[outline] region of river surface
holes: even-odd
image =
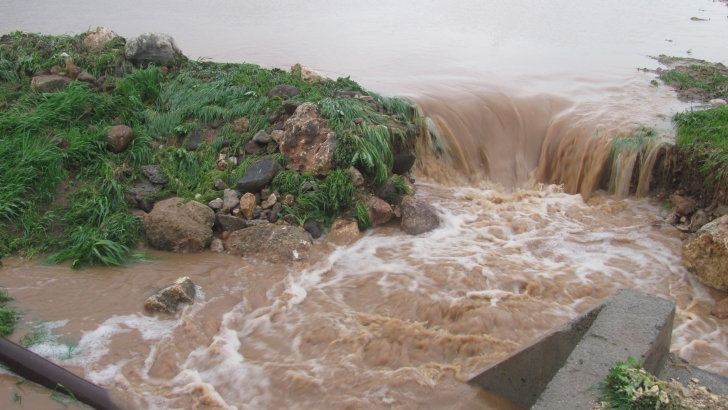
[[[649,85],[654,75],[636,69],[658,67],[649,56],[667,54],[727,63],[728,6],[708,0],[624,1],[333,1],[120,1],[99,3],[86,0],[4,1],[0,5],[0,32],[18,30],[58,34],[106,25],[127,38],[149,30],[171,33],[187,56],[284,68],[299,62],[332,77],[346,75],[377,92],[409,96],[422,105],[445,151],[416,171],[418,194],[438,208],[443,227],[418,237],[405,236],[394,224],[375,229],[346,247],[317,240],[315,263],[303,270],[211,253],[179,255],[144,249],[150,261],[127,267],[77,270],[11,258],[0,271],[0,286],[7,287],[25,313],[23,324],[10,338],[16,341],[33,329],[52,335],[32,349],[144,409],[188,408],[253,409],[301,408],[381,409],[513,409],[464,383],[472,374],[571,319],[625,286],[671,299],[678,305],[671,350],[704,369],[728,376],[728,323],[707,314],[714,301],[727,296],[700,285],[681,265],[681,235],[673,227],[653,223],[664,217],[661,204],[648,199],[621,199],[598,189],[611,138],[644,126],[654,127],[664,141],[675,137],[668,117],[691,105],[678,102],[669,87]],[[146,314],[141,307],[147,296],[181,276],[189,276],[199,288],[195,303],[170,316]],[[20,408],[14,394],[21,395],[23,409],[63,407],[38,388],[16,384],[15,376],[0,373],[0,408]]]

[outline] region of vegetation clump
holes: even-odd
[[[98,264],[119,266],[139,256],[134,251],[140,240],[139,219],[132,214],[140,199],[131,190],[146,181],[141,167],[154,164],[168,181],[143,196],[151,201],[173,196],[204,202],[223,196],[218,180],[231,187],[244,175],[249,163],[271,155],[285,166],[285,157],[273,146],[250,150],[253,136],[260,131],[281,131],[288,114],[283,104],[316,103],[336,138],[335,168],[324,177],[293,171],[282,171],[271,184],[274,190],[295,195],[295,202],[284,206],[280,214],[290,213],[301,223],[313,218],[328,225],[340,214],[360,215],[360,226],[365,227],[359,207],[367,189],[374,189],[390,178],[394,153],[413,147],[419,117],[415,104],[406,99],[388,98],[367,91],[349,78],[311,82],[304,81],[299,71],[268,70],[252,64],[224,64],[178,58],[172,67],[136,67],[124,58],[124,38],[117,38],[97,50],[84,45],[85,34],[53,36],[15,32],[0,37],[0,257],[14,253],[30,256],[49,252],[48,263],[71,262],[74,267]],[[69,83],[57,92],[45,93],[31,88],[32,77],[52,74],[76,78],[71,66],[90,76]],[[133,129],[133,140],[117,154],[107,148],[107,132],[119,123]],[[355,188],[346,169],[355,165],[371,182],[367,186]],[[268,92],[277,85],[295,86],[300,93],[285,100]],[[398,193],[407,191],[402,179],[395,181]]]
[[[6,302],[13,300],[5,289],[0,289],[0,337],[4,337],[10,334],[14,331],[16,325],[20,319],[20,314],[17,309],[6,306]]]
[[[668,391],[666,382],[659,380],[643,369],[641,362],[629,357],[627,362],[617,362],[615,367],[611,368],[605,382],[601,385],[602,395],[600,399],[602,408],[625,410],[655,410],[682,409]]]

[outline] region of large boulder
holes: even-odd
[[[397,174],[404,174],[408,172],[414,164],[416,160],[415,154],[412,151],[408,150],[407,151],[393,155],[393,162],[392,173]]]
[[[311,239],[309,235],[297,227],[281,225],[261,224],[233,232],[226,241],[226,248],[230,254],[245,257],[253,257],[274,263],[307,262],[311,245]]]
[[[32,78],[31,83],[31,88],[44,93],[50,93],[58,91],[65,87],[69,83],[72,81],[70,78],[54,74],[48,75],[39,75]]]
[[[722,291],[728,291],[728,215],[717,219],[705,225],[683,244],[683,262],[686,268],[692,273],[703,283],[709,286]]]
[[[93,50],[99,50],[103,48],[110,42],[116,38],[120,36],[109,28],[105,27],[97,27],[96,30],[86,32],[86,35],[84,39],[84,44]]]
[[[176,280],[173,284],[166,287],[147,299],[144,305],[145,309],[151,312],[158,311],[168,313],[176,312],[178,303],[193,303],[196,292],[195,287],[189,277],[183,277]]]
[[[161,66],[172,65],[176,57],[181,53],[175,41],[170,35],[162,33],[145,33],[140,36],[128,39],[125,48],[125,57],[137,66],[146,66],[150,64]]]
[[[107,145],[109,150],[115,153],[118,153],[124,150],[132,139],[133,137],[133,130],[129,127],[125,125],[117,125],[112,127],[108,132],[107,137]]]
[[[280,150],[286,158],[287,168],[301,172],[311,172],[317,175],[326,175],[334,166],[334,153],[336,146],[335,134],[329,129],[326,121],[321,117],[318,106],[313,103],[304,103],[299,106],[291,117],[285,122],[283,138],[280,145]]]
[[[252,163],[248,166],[244,175],[237,183],[237,188],[241,193],[252,192],[258,192],[271,182],[277,173],[283,169],[275,158],[268,157]]]
[[[405,197],[401,204],[401,222],[400,229],[406,233],[412,235],[416,235],[430,231],[439,227],[440,221],[435,209],[425,201],[411,197]]]
[[[215,214],[209,207],[198,202],[192,201],[182,204],[183,198],[171,198],[156,203],[152,211],[144,218],[144,228],[147,239],[150,245],[157,249],[185,253],[202,251],[212,242],[212,227],[215,222]]]

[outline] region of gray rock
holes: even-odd
[[[133,137],[133,130],[129,127],[125,125],[117,125],[112,127],[108,132],[107,137],[107,145],[109,150],[115,153],[118,153],[124,150],[132,139]]]
[[[228,213],[234,208],[239,205],[239,200],[241,195],[237,191],[230,189],[225,189],[223,193],[223,205],[220,212]]]
[[[691,219],[690,228],[690,232],[696,232],[710,221],[708,215],[705,210],[699,208],[693,215]]]
[[[220,226],[224,231],[233,232],[238,230],[247,228],[249,226],[248,221],[242,218],[227,214],[226,213],[218,212],[216,215],[217,221]]]
[[[317,221],[313,220],[307,220],[304,225],[304,229],[310,234],[313,239],[317,239],[322,236],[322,231],[320,225]]]
[[[411,169],[414,164],[416,160],[415,154],[411,151],[405,151],[407,152],[400,153],[393,156],[393,162],[392,173],[397,174],[405,174]]]
[[[144,176],[145,176],[154,184],[165,184],[169,181],[168,177],[163,174],[160,169],[159,165],[146,165],[141,167],[141,170]]]
[[[221,179],[219,178],[215,181],[214,186],[214,188],[217,190],[224,190],[228,189],[228,188],[227,184]]]
[[[298,107],[298,106],[302,104],[301,102],[293,101],[288,100],[288,101],[283,102],[283,107],[285,111],[286,114],[291,115],[293,114]]]
[[[207,206],[195,201],[190,201],[184,204],[182,198],[170,198],[156,203],[152,211],[144,218],[144,228],[149,244],[157,249],[182,253],[203,251],[212,241],[212,227],[215,221],[215,213]]]
[[[51,74],[53,75],[41,75],[33,77],[31,81],[31,87],[34,89],[44,93],[50,93],[59,91],[72,81],[70,78]]]
[[[154,64],[159,66],[172,65],[176,57],[181,54],[174,39],[167,34],[161,33],[145,33],[137,37],[131,38],[126,41],[125,52],[125,57],[137,66],[146,66],[150,64]]]
[[[196,130],[191,133],[187,139],[184,144],[184,148],[191,151],[196,150],[203,141],[204,139],[204,134],[200,130]]]
[[[395,187],[394,183],[392,179],[389,179],[377,189],[376,194],[380,199],[386,200],[395,193]]]
[[[411,235],[416,235],[434,230],[439,227],[440,221],[434,208],[425,201],[411,197],[405,197],[401,205],[402,218],[400,228],[404,232]]]
[[[209,126],[214,129],[216,129],[220,127],[224,122],[223,120],[218,118],[219,119],[212,119],[214,120],[210,121]]]
[[[144,178],[142,181],[138,182],[128,189],[128,193],[138,202],[148,195],[154,194],[158,192],[162,187],[161,185],[156,185],[151,183],[148,179]]]
[[[260,130],[253,136],[252,140],[257,143],[262,144],[267,144],[271,142],[271,137],[264,131],[266,130]]]
[[[224,241],[216,238],[212,240],[210,248],[211,252],[216,253],[224,253],[225,249],[224,248]]]
[[[268,98],[279,97],[285,99],[296,96],[301,93],[296,87],[288,85],[277,85],[270,90],[268,94]]]
[[[215,211],[221,208],[223,204],[223,200],[221,198],[217,198],[212,200],[208,203],[208,206]]]
[[[153,201],[147,198],[141,198],[138,202],[138,208],[142,210],[147,213],[150,213],[153,209],[154,205]]]
[[[145,309],[152,312],[156,311],[168,313],[174,313],[177,309],[178,303],[193,303],[196,292],[195,286],[191,281],[189,277],[183,277],[174,282],[172,285],[166,287],[147,299],[144,305]]]
[[[258,192],[271,182],[277,173],[282,170],[282,168],[276,159],[268,157],[254,162],[249,165],[244,175],[237,183],[238,190],[244,193],[249,192]]]
[[[79,81],[89,83],[93,85],[95,85],[96,81],[96,77],[85,71],[80,73],[76,79]]]
[[[265,223],[234,232],[230,236],[226,241],[227,248],[231,254],[244,257],[255,257],[273,263],[307,262],[311,245],[310,237],[303,231],[296,227],[270,224]]]

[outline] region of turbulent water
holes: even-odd
[[[285,68],[298,61],[331,76],[348,75],[374,91],[412,96],[425,109],[443,152],[417,169],[418,194],[437,207],[443,222],[441,229],[412,238],[391,225],[368,232],[351,245],[340,247],[323,240],[316,242],[317,261],[304,271],[212,253],[177,255],[145,250],[152,260],[127,268],[99,268],[74,271],[67,266],[48,266],[12,258],[0,271],[0,285],[7,287],[26,314],[14,341],[39,326],[54,336],[32,349],[142,408],[340,408],[345,409],[414,408],[508,409],[512,406],[463,383],[471,374],[559,326],[625,286],[672,299],[678,307],[671,349],[702,368],[728,376],[728,324],[707,314],[714,301],[726,296],[700,285],[681,265],[679,231],[661,224],[661,205],[646,199],[619,199],[598,189],[611,137],[652,125],[665,140],[673,136],[669,116],[684,107],[667,87],[649,85],[653,75],[635,69],[657,66],[647,55],[668,54],[726,62],[727,9],[722,2],[674,0],[638,4],[628,1],[395,1],[222,1],[214,3],[186,1],[121,1],[102,6],[84,0],[46,1],[43,8],[12,0],[0,4],[0,31],[22,30],[58,34],[106,24],[127,37],[149,30],[171,33],[187,55]],[[148,315],[141,310],[145,298],[180,276],[190,276],[199,289],[196,302],[172,316]],[[0,403],[12,403],[17,392],[25,409],[58,406],[42,389],[16,384],[15,376],[0,374]]]

